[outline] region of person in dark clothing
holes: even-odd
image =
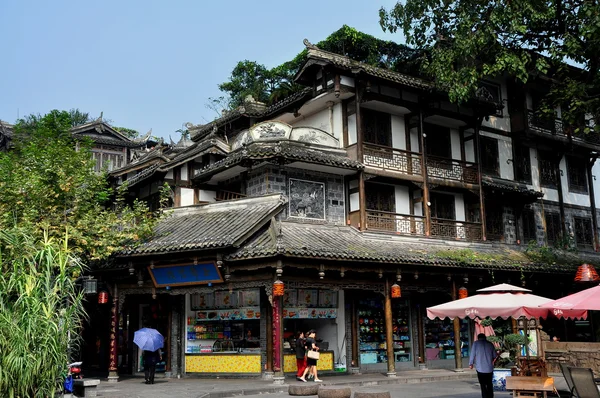
[[[300,380],[303,375],[306,368],[306,353],[304,333],[302,332],[298,332],[296,342],[295,348],[297,364],[297,375],[295,379]]]
[[[480,385],[482,394],[482,398],[492,398],[494,397],[492,380],[494,364],[497,356],[495,348],[493,344],[487,340],[485,334],[481,333],[478,336],[478,340],[473,344],[470,355],[469,366],[472,370],[475,367]]]
[[[299,378],[299,381],[306,382],[306,378],[307,374],[312,374],[314,377],[314,382],[323,382],[318,378],[317,369],[317,360],[312,358],[307,358],[307,367],[304,372],[302,377]],[[316,344],[316,330],[310,330],[306,335],[306,351],[312,350],[317,351],[320,350]]]
[[[155,351],[150,351],[144,350],[143,353],[144,366],[145,376],[145,384],[154,384],[155,372],[157,363],[162,359],[161,356],[160,349]]]

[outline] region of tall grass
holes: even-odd
[[[72,338],[78,334],[84,312],[82,302],[82,295],[75,285],[75,276],[80,275],[82,267],[79,261],[71,256],[66,243],[53,241],[46,236],[42,242],[35,242],[30,236],[14,231],[0,231],[0,308],[0,396],[11,398],[42,397],[53,397],[62,384],[69,357],[69,351],[75,343]]]

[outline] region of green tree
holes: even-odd
[[[423,72],[442,89],[448,91],[451,101],[464,102],[474,95],[479,83],[482,79],[508,74],[521,82],[526,82],[536,76],[543,75],[552,86],[545,99],[545,110],[550,113],[557,104],[562,106],[562,116],[568,124],[579,126],[587,113],[598,117],[600,105],[600,3],[588,1],[570,0],[551,1],[537,0],[486,1],[474,0],[449,0],[441,2],[432,0],[408,0],[397,3],[392,9],[380,9],[380,22],[384,30],[403,32],[409,45],[427,54],[422,63]],[[568,64],[577,64],[582,68],[574,68]]]
[[[136,130],[125,127],[117,127],[113,126],[114,130],[115,130],[127,137],[127,138],[132,139],[138,138],[140,135],[138,131]]]

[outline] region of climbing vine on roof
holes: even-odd
[[[269,104],[280,100],[298,91],[302,88],[293,81],[294,76],[305,60],[307,53],[305,48],[293,59],[270,69],[264,65],[254,61],[245,60],[239,62],[234,68],[228,81],[221,83],[218,87],[228,97],[229,107],[234,108],[240,106],[248,95],[252,95],[255,99]],[[375,66],[389,69],[400,72],[415,74],[419,71],[420,53],[404,45],[389,41],[379,39],[371,35],[359,31],[354,28],[345,25],[315,45],[321,49],[347,56],[355,60]]]

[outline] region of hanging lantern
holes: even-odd
[[[600,281],[600,277],[595,269],[593,265],[585,263],[579,266],[574,280],[577,282],[593,282]]]
[[[98,295],[98,304],[104,304],[108,303],[108,292],[106,291],[100,291]]]
[[[284,283],[281,281],[280,280],[276,280],[273,285],[273,296],[275,297],[279,297],[284,295]]]
[[[468,292],[467,288],[463,287],[460,287],[458,291],[458,297],[459,299],[463,299],[468,297]]]
[[[394,298],[400,298],[401,296],[401,288],[399,284],[395,283],[391,286],[391,297]]]

